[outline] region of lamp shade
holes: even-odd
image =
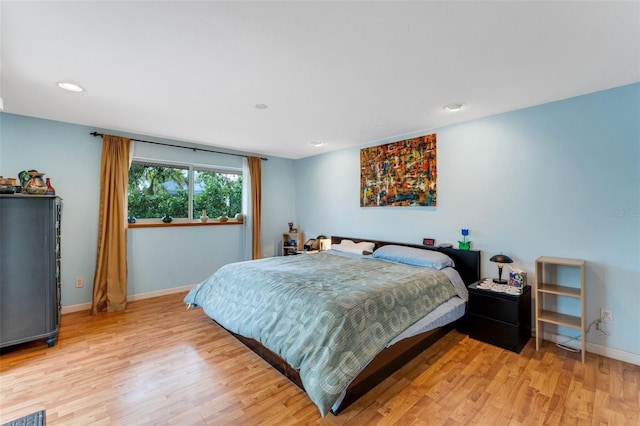
[[[513,263],[513,261],[510,257],[503,254],[497,254],[499,255],[495,255],[490,258],[490,261],[498,263]]]

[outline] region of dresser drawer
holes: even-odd
[[[507,323],[515,325],[519,323],[518,301],[517,297],[511,298],[507,298],[503,296],[494,295],[486,291],[474,291],[469,300],[468,313],[479,316],[490,318]]]
[[[519,353],[529,340],[531,336],[531,331],[530,327],[526,327],[518,326],[480,316],[469,314],[467,318],[469,330],[469,337],[478,340],[495,345],[514,352]]]

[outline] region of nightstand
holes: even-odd
[[[519,353],[531,337],[531,286],[525,286],[522,295],[512,295],[477,288],[477,282],[468,287],[469,297],[466,323],[469,337],[501,347],[514,352]]]

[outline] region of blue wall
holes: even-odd
[[[586,340],[611,349],[640,354],[640,226],[640,84],[636,84],[456,125],[404,135],[408,137],[434,132],[438,135],[438,207],[428,208],[359,208],[359,147],[295,161],[274,157],[263,163],[263,225],[262,248],[264,256],[277,255],[286,223],[293,220],[307,235],[348,235],[420,243],[423,237],[433,237],[439,242],[457,242],[461,227],[469,228],[472,247],[483,251],[483,268],[485,276],[496,276],[496,267],[487,258],[502,251],[516,260],[516,266],[526,270],[532,282],[534,259],[542,255],[587,259],[587,322],[598,319],[600,307],[612,310],[614,323],[606,326],[610,336],[600,336],[592,330]],[[45,172],[64,201],[62,253],[62,306],[90,302],[95,264],[101,142],[87,134],[95,128],[0,113],[0,175],[11,177],[30,167]],[[131,229],[129,233],[129,294],[139,294],[197,283],[223,264],[241,259],[241,227],[237,226]],[[230,166],[228,156],[204,156],[181,158],[189,153],[139,144],[136,155]],[[73,281],[80,276],[85,277],[86,287],[76,290]],[[402,139],[396,138],[366,145],[370,146]]]
[[[497,267],[487,259],[500,252],[510,255],[518,267],[527,271],[532,284],[535,258],[543,255],[585,259],[588,263],[586,270],[586,323],[599,318],[601,307],[613,311],[614,322],[605,326],[611,335],[601,337],[594,329],[588,334],[587,341],[628,352],[640,354],[640,210],[640,83],[437,129],[406,135],[410,137],[435,132],[438,139],[438,207],[359,207],[359,148],[347,149],[296,161],[296,210],[301,226],[310,235],[325,234],[358,236],[420,244],[423,237],[433,237],[439,242],[457,243],[461,228],[469,228],[473,248],[483,251],[483,274],[497,277]],[[562,301],[564,313],[578,313],[570,301]],[[578,331],[561,329],[555,331],[573,337]],[[402,137],[369,144],[376,145],[406,138]]]
[[[15,178],[22,169],[37,169],[50,177],[57,194],[63,198],[62,239],[61,243],[62,257],[61,277],[62,281],[62,305],[67,306],[91,302],[97,247],[100,160],[102,141],[89,135],[93,131],[118,134],[122,133],[59,122],[1,113],[0,118],[0,175]],[[209,226],[129,229],[128,234],[128,266],[129,270],[128,291],[130,295],[160,291],[198,283],[226,263],[243,260],[243,238],[244,226],[232,225],[228,226]],[[263,163],[263,201],[262,249],[264,256],[272,256],[278,253],[282,234],[287,228],[287,221],[296,220],[294,212],[293,160],[274,157]],[[193,162],[206,165],[241,167],[241,161],[238,157],[201,153],[146,144],[136,143],[134,154],[146,158]],[[83,277],[86,285],[82,288],[75,288],[75,277]],[[142,139],[152,138],[124,134]],[[176,144],[185,144],[177,141],[164,141]]]

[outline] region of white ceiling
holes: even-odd
[[[0,95],[6,112],[120,131],[295,159],[411,133],[640,81],[640,2],[488,2],[343,2],[83,1],[4,1],[0,2],[1,25]],[[64,92],[54,84],[63,80],[84,86],[84,93]],[[441,106],[453,102],[466,102],[469,108],[457,113],[445,112]],[[324,141],[326,145],[317,149],[310,143]],[[263,102],[268,109],[254,108]]]

